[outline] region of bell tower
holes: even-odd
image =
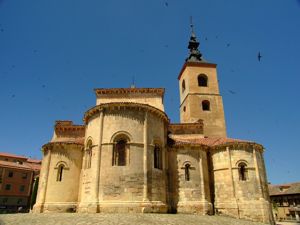
[[[193,30],[193,26],[191,23],[191,31],[192,29],[190,40],[188,45],[189,55],[184,64],[178,77],[180,94],[180,123],[194,123],[201,119],[203,120],[204,126],[204,135],[210,137],[226,137],[226,129],[223,104],[222,97],[219,92],[219,88],[217,76],[216,64],[210,63],[204,60],[199,50],[198,51],[199,43]]]

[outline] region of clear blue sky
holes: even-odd
[[[300,181],[299,169],[300,149],[298,140],[300,139],[300,87],[300,0],[254,0],[250,1],[230,0],[208,0],[204,1],[196,0],[125,0],[121,1],[77,0],[0,0],[0,101],[1,107],[0,126],[0,151],[41,158],[40,147],[52,138],[54,120],[72,120],[76,123],[81,123],[84,112],[95,104],[94,88],[129,87],[134,76],[137,87],[166,87],[165,108],[172,122],[179,122],[179,97],[177,76],[188,53],[187,46],[190,34],[189,17],[193,16],[196,33],[200,42],[200,49],[206,60],[217,64],[220,88],[224,103],[228,137],[253,140],[266,146],[265,158],[269,182],[276,183]],[[259,50],[263,56],[260,63],[257,59],[257,54]]]

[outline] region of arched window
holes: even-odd
[[[182,83],[182,94],[184,92],[186,87],[185,84],[185,80],[183,80]]]
[[[93,148],[92,140],[89,140],[87,143],[85,154],[85,168],[87,169],[91,168],[92,154],[92,146]]]
[[[204,100],[203,102],[202,100],[202,110],[205,111],[210,111],[210,102],[208,100]]]
[[[241,162],[241,164],[240,162],[238,166],[239,176],[239,180],[244,181],[248,180],[247,179],[247,165],[245,163]]]
[[[113,163],[111,163],[115,166],[124,166],[126,165],[127,153],[127,140],[122,138],[123,139],[118,139],[114,146],[113,153]]]
[[[60,182],[61,182],[63,177],[64,165],[62,164],[58,166],[57,177],[57,181]]]
[[[185,172],[185,179],[186,181],[190,181],[190,166],[191,168],[190,164],[185,164],[185,168],[184,166]]]
[[[162,152],[161,148],[157,145],[155,145],[154,150],[154,168],[161,169],[162,169]]]
[[[208,85],[208,77],[204,74],[200,74],[198,77],[198,86],[205,87],[209,86]]]

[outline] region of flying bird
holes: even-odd
[[[258,53],[258,61],[260,61],[262,57],[261,53],[259,51]]]
[[[165,6],[168,7],[168,2],[165,2]]]
[[[236,94],[237,93],[231,90],[227,90],[232,94]]]
[[[227,43],[227,47],[231,46],[230,45],[230,43]]]

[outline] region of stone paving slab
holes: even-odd
[[[26,214],[0,214],[0,225],[91,225],[95,224],[100,225],[132,225],[136,224],[143,225],[187,225],[191,224],[204,225],[263,225],[262,223],[252,222],[243,220],[239,220],[227,217],[219,216],[205,216],[181,214],[101,214],[89,214],[67,213],[57,213],[49,214],[45,213],[41,214],[30,213]]]

